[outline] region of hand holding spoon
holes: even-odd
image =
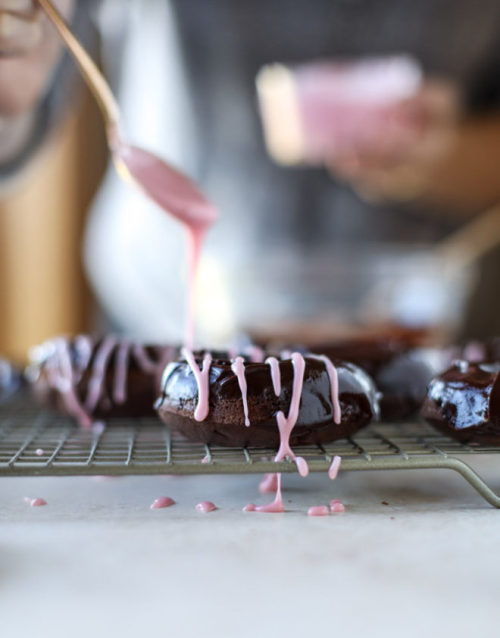
[[[121,176],[133,182],[161,207],[189,227],[205,231],[217,218],[216,209],[205,197],[192,181],[153,153],[129,144],[122,139],[120,131],[120,115],[119,108],[107,82],[89,55],[74,35],[51,0],[37,0],[56,29],[73,57],[96,100],[105,120],[107,140],[117,170]]]

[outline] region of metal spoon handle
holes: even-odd
[[[113,147],[117,143],[118,128],[120,117],[120,112],[117,103],[107,82],[92,59],[74,35],[57,9],[50,0],[37,0],[40,5],[58,32],[78,66],[89,88],[92,92],[104,117],[109,144]]]

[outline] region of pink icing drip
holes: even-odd
[[[263,478],[259,484],[259,492],[263,494],[268,493],[276,492],[278,485],[278,473],[269,473],[265,474]]]
[[[115,371],[113,387],[113,398],[116,403],[121,404],[125,402],[127,395],[127,374],[131,347],[128,342],[124,341],[118,345],[118,348],[115,357]]]
[[[206,464],[210,463],[211,458],[208,454],[204,456],[201,461],[202,464]]]
[[[198,503],[195,507],[196,510],[203,513],[208,513],[213,511],[217,509],[214,503],[208,501],[205,501]]]
[[[274,357],[268,357],[265,362],[267,364],[270,366],[271,376],[274,392],[277,397],[279,397],[281,393],[281,377],[279,363],[278,359]]]
[[[25,497],[24,500],[27,503],[32,507],[37,507],[44,506],[48,505],[45,499],[39,497],[35,498]]]
[[[280,444],[278,452],[274,460],[277,462],[283,460],[288,456],[296,463],[300,475],[304,477],[308,475],[309,469],[306,461],[301,457],[297,457],[292,450],[289,443],[291,433],[296,424],[298,418],[302,391],[305,368],[305,361],[303,357],[300,353],[292,353],[291,357],[294,369],[294,375],[292,393],[288,416],[285,418],[284,414],[281,410],[276,414],[277,423],[280,434]]]
[[[328,516],[330,513],[328,506],[324,505],[316,505],[318,506],[313,506],[308,509],[307,515],[310,516],[314,517],[323,516]]]
[[[244,359],[239,355],[232,364],[231,368],[233,372],[237,377],[242,397],[244,417],[245,426],[250,426],[250,422],[249,418],[247,396],[247,385],[245,375],[245,370]]]
[[[145,348],[137,343],[132,346],[132,356],[139,366],[144,372],[153,374],[157,372],[159,364],[150,358]]]
[[[89,381],[88,387],[88,391],[84,406],[87,413],[91,413],[95,408],[103,392],[104,386],[106,369],[114,349],[117,343],[117,339],[112,336],[107,336],[101,343],[98,350],[95,355],[93,364],[92,375]]]
[[[212,359],[211,354],[207,352],[204,357],[202,366],[202,370],[200,370],[192,352],[188,349],[184,347],[181,351],[182,356],[186,359],[195,377],[198,389],[198,401],[197,406],[194,412],[194,418],[198,421],[202,421],[207,417],[209,410],[209,376],[211,363]]]
[[[38,456],[43,456],[44,454],[44,450],[42,448],[38,448],[37,450],[36,448],[35,454]]]
[[[150,509],[157,509],[166,508],[171,506],[175,504],[175,502],[172,498],[168,497],[159,497],[151,504]]]
[[[334,416],[334,422],[339,425],[341,421],[341,412],[339,400],[338,375],[337,371],[331,360],[326,355],[312,355],[312,354],[307,356],[323,362],[328,373],[331,387],[331,398]]]
[[[341,513],[345,511],[345,507],[341,500],[339,499],[332,499],[330,502],[330,511],[333,513]]]
[[[64,338],[56,338],[54,344],[58,355],[59,367],[56,361],[49,359],[48,364],[49,378],[52,385],[58,389],[62,397],[67,410],[71,414],[76,418],[82,427],[90,428],[92,424],[92,420],[87,412],[80,402],[76,394],[74,374],[68,340]]]
[[[331,480],[335,480],[337,477],[338,473],[341,463],[341,457],[339,456],[334,456],[332,462],[328,471],[328,475]]]
[[[194,345],[195,317],[196,305],[196,280],[200,261],[201,251],[207,228],[193,225],[187,225],[188,251],[189,274],[187,304],[187,315],[185,330],[185,344],[187,348],[192,349]]]
[[[256,504],[251,503],[247,505],[243,508],[243,511],[248,512],[276,513],[281,513],[285,511],[284,505],[282,497],[281,486],[281,473],[277,473],[277,480],[276,495],[274,499],[271,503],[265,505],[259,506],[254,505]]]
[[[107,370],[113,351],[117,348],[115,359],[113,386],[113,398],[116,403],[123,403],[127,397],[127,376],[131,353],[140,369],[149,374],[161,370],[165,361],[156,362],[149,358],[145,349],[138,344],[132,345],[127,342],[119,342],[117,338],[110,336],[103,340],[96,353],[92,365],[87,397],[84,404],[78,397],[76,387],[91,361],[94,342],[91,338],[85,335],[77,335],[74,342],[74,347],[77,352],[77,356],[73,357],[71,351],[71,345],[67,338],[61,337],[55,339],[51,342],[55,349],[55,356],[48,356],[45,365],[50,385],[59,391],[64,402],[67,411],[76,418],[82,427],[92,427],[92,421],[91,414],[96,407],[105,389],[105,382]]]
[[[88,365],[91,359],[94,346],[94,340],[90,336],[86,335],[77,335],[75,338],[75,347],[78,351],[80,360],[79,368],[83,372]]]

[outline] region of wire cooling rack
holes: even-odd
[[[252,448],[228,448],[195,444],[171,437],[168,429],[155,419],[115,419],[89,430],[81,430],[70,419],[38,409],[27,396],[21,393],[0,407],[0,476],[106,475],[264,473],[271,472],[296,472],[296,466],[288,461],[273,463],[275,450]],[[375,424],[363,429],[355,436],[326,445],[294,447],[295,452],[307,460],[311,472],[327,471],[335,454],[342,457],[341,471],[395,470],[402,469],[450,469],[459,473],[494,507],[500,508],[500,498],[460,456],[499,453],[500,447],[473,447],[461,444],[439,433],[425,423],[410,422],[398,424]]]

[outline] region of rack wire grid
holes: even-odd
[[[109,475],[262,473],[275,472],[296,472],[295,464],[289,461],[273,462],[276,450],[257,448],[228,448],[191,443],[171,436],[168,429],[157,419],[111,419],[92,429],[81,429],[71,419],[39,409],[24,392],[0,406],[0,476]],[[395,470],[412,469],[447,469],[457,471],[491,505],[500,509],[500,498],[477,473],[460,456],[500,453],[500,447],[473,447],[459,443],[441,434],[423,422],[414,421],[402,423],[376,423],[361,430],[354,436],[325,445],[295,447],[293,451],[307,460],[311,472],[327,471],[335,455],[342,456],[341,471]]]

